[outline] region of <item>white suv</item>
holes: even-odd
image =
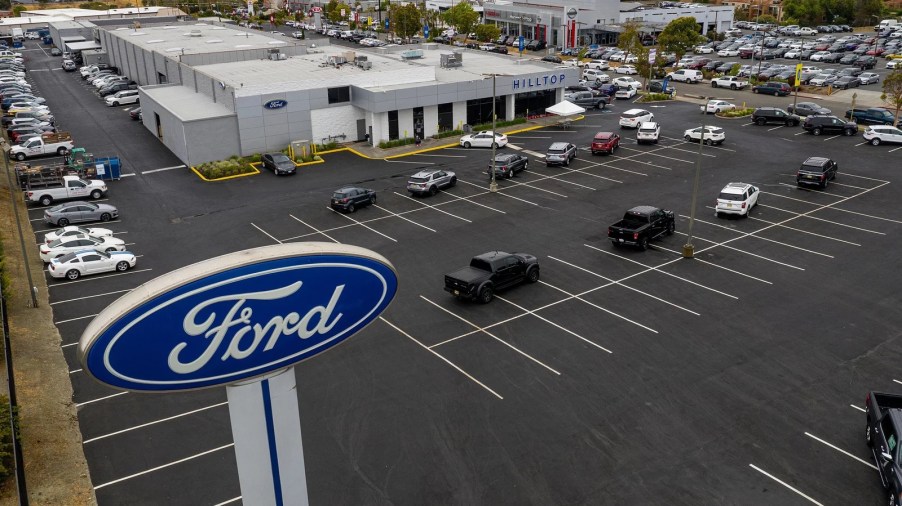
[[[746,217],[757,203],[759,192],[758,188],[750,184],[735,182],[730,182],[721,191],[716,200],[715,215],[719,217],[722,214],[735,214]]]
[[[659,139],[660,131],[660,125],[655,122],[650,121],[641,123],[637,132],[637,144],[642,144],[647,142],[657,144]]]
[[[642,123],[654,121],[654,115],[649,111],[642,109],[631,109],[624,112],[620,117],[619,124],[621,127],[634,128],[638,128]]]
[[[605,83],[609,81],[610,77],[599,70],[587,68],[583,70],[582,78],[588,81],[599,83]]]
[[[139,90],[123,90],[109,96],[105,99],[108,106],[113,107],[126,104],[139,103]]]
[[[700,82],[702,79],[702,74],[699,70],[687,69],[681,69],[674,72],[669,73],[668,76],[672,80],[681,82],[696,83]]]

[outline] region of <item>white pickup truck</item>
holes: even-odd
[[[728,88],[734,90],[743,89],[749,86],[749,81],[736,76],[724,76],[722,77],[711,79],[711,86],[714,88]]]
[[[21,144],[14,145],[9,149],[9,157],[21,161],[34,156],[53,155],[64,156],[75,147],[71,138],[60,138],[56,139],[40,137],[34,137]]]
[[[62,176],[60,183],[55,185],[50,185],[40,188],[32,188],[25,191],[25,197],[27,202],[39,203],[44,206],[50,206],[55,200],[78,199],[83,199],[89,197],[93,199],[98,199],[105,195],[108,189],[104,181],[96,180],[84,180],[76,176]]]

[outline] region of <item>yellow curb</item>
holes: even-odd
[[[206,182],[215,182],[238,178],[248,176],[256,175],[261,172],[254,166],[255,164],[251,163],[253,164],[249,164],[254,171],[252,172],[230,176],[214,179],[209,179],[202,175],[194,166],[189,168],[201,179]],[[255,163],[259,165],[259,162]]]
[[[321,157],[320,160],[316,160],[309,162],[295,163],[295,167],[300,167],[310,165],[320,164],[326,162]]]
[[[454,147],[459,145],[459,143],[451,143],[418,150],[410,152],[394,155],[384,157],[385,160],[403,157],[417,154],[427,152]]]

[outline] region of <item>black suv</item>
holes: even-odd
[[[517,154],[497,154],[495,157],[495,177],[512,178],[516,172],[527,170],[528,166],[528,157]],[[492,171],[492,163],[490,162],[485,172],[491,177]]]
[[[376,203],[376,195],[374,190],[357,187],[344,187],[335,191],[331,199],[331,206],[333,209],[351,213],[355,212],[357,208],[362,207]]]
[[[786,96],[790,94],[792,90],[788,84],[780,82],[766,82],[762,84],[752,88],[753,93],[762,93],[771,94],[775,96]]]
[[[760,107],[755,110],[752,115],[753,122],[758,125],[764,125],[769,122],[783,123],[787,126],[798,126],[801,122],[801,118],[797,115],[789,113],[782,109],[773,107]]]
[[[807,116],[803,125],[804,130],[816,135],[823,133],[841,133],[847,136],[851,136],[856,134],[858,130],[857,124],[853,122],[848,122],[835,116]]]
[[[816,185],[825,188],[829,185],[829,180],[835,179],[838,168],[837,163],[831,159],[822,157],[809,157],[802,164],[797,173],[797,186],[808,185]]]

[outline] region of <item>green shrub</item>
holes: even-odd
[[[433,135],[433,139],[438,139],[455,136],[460,136],[464,135],[463,130],[446,130],[448,131],[443,131]]]
[[[665,93],[649,93],[642,96],[641,102],[648,102],[668,100],[672,100],[672,95]]]
[[[399,139],[387,141],[383,141],[378,144],[378,147],[382,149],[386,149],[406,145],[413,144],[416,140],[413,138],[402,138],[404,139]]]
[[[12,448],[13,444],[12,424],[16,423],[18,427],[18,417],[13,418],[10,411],[9,400],[6,395],[0,395],[0,483],[14,472],[13,452]]]
[[[213,180],[231,176],[255,172],[252,166],[249,164],[259,162],[260,154],[245,158],[232,157],[227,160],[209,162],[202,164],[196,168],[205,178]]]
[[[745,108],[743,109],[738,109],[731,111],[725,111],[717,114],[717,116],[733,118],[738,117],[750,116],[755,110],[754,108]]]
[[[506,121],[496,121],[495,126],[496,129],[504,127],[509,126],[526,123],[526,118],[519,117],[512,120]],[[490,121],[489,123],[472,126],[472,131],[476,132],[486,130],[492,130],[492,124]]]
[[[327,151],[336,149],[339,147],[337,143],[337,142],[332,141],[334,142],[331,142],[315,145],[316,151]]]

